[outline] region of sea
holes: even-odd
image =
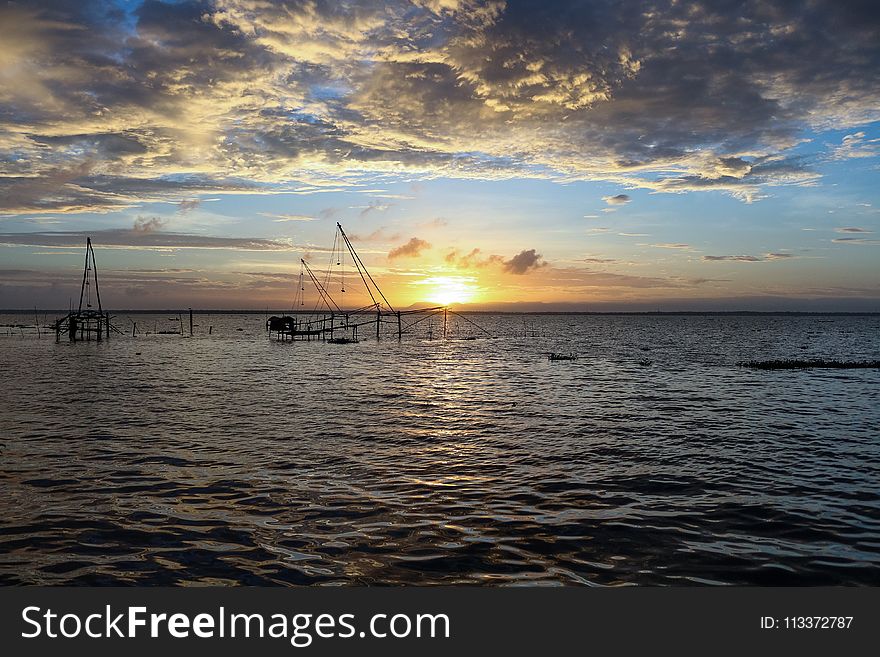
[[[524,585],[623,586],[757,585],[761,586],[880,585],[880,369],[753,370],[736,365],[742,360],[831,358],[862,361],[880,358],[880,315],[727,315],[445,314],[405,316],[400,340],[395,322],[360,329],[357,344],[277,340],[266,332],[266,313],[195,313],[190,337],[188,314],[116,312],[110,340],[73,343],[45,328],[55,315],[0,314],[0,585]],[[573,358],[551,361],[551,352]]]

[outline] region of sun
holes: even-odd
[[[454,304],[466,303],[472,300],[477,293],[478,289],[473,278],[461,276],[433,276],[416,282],[415,284],[425,286],[424,300],[443,306]]]

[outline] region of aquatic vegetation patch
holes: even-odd
[[[831,359],[811,359],[807,360],[791,359],[782,359],[780,360],[767,360],[763,361],[755,360],[738,362],[737,366],[755,369],[768,370],[825,368],[832,369],[861,369],[880,368],[880,360],[848,361],[843,361]]]

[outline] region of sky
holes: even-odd
[[[304,257],[342,306],[355,307],[367,299],[350,262],[332,253],[338,221],[394,307],[441,302],[488,310],[757,310],[880,311],[880,5],[874,2],[769,1],[725,2],[630,1],[550,2],[431,0],[269,2],[261,0],[71,2],[45,0],[0,3],[0,308],[63,308],[78,297],[86,235],[94,242],[104,305],[116,309],[180,308],[283,309],[318,299],[312,286],[295,302]]]

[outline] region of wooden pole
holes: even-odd
[[[378,342],[380,339],[380,333],[381,315],[381,311],[377,310],[376,329],[376,338]]]
[[[402,330],[401,315],[400,311],[397,311],[396,314],[397,318],[398,330],[398,338],[400,342],[402,339]]]
[[[447,336],[447,324],[448,308],[444,307],[443,333],[444,340]]]
[[[35,314],[35,326],[37,331],[38,337],[39,338],[41,338],[41,332],[39,320],[36,305],[34,310]]]
[[[193,335],[193,313],[192,308],[189,308],[189,329],[190,337],[194,336]]]

